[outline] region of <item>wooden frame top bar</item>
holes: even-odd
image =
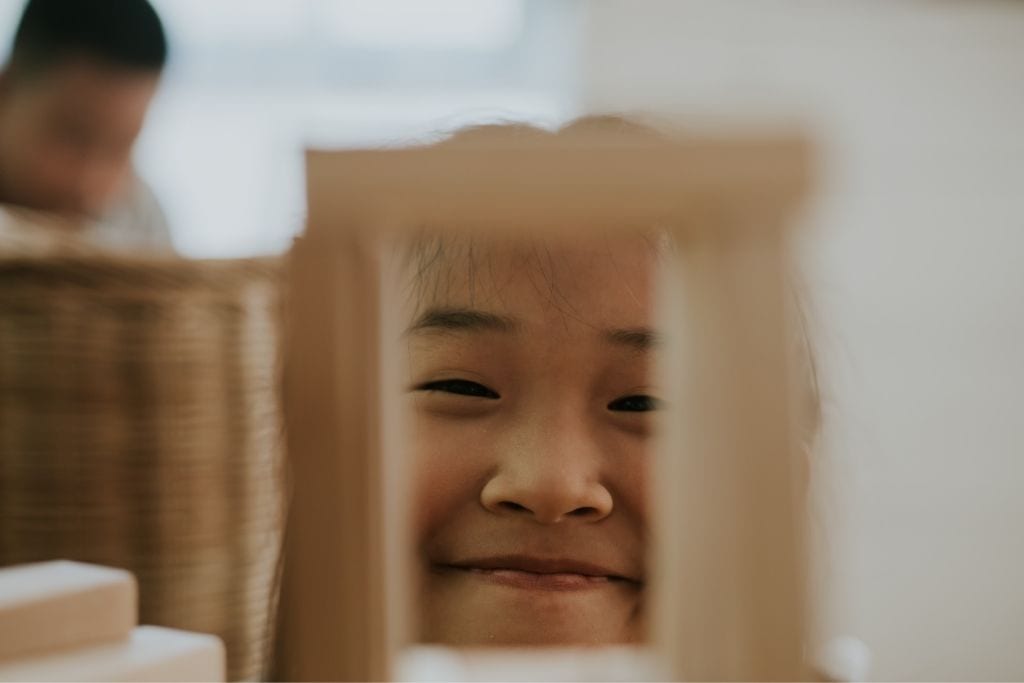
[[[812,151],[806,139],[794,135],[628,143],[602,136],[561,139],[443,145],[427,148],[307,152],[308,237],[323,237],[330,233],[418,226],[434,228],[488,230],[523,236],[599,229],[630,230],[693,219],[695,208],[740,205],[772,214],[789,209],[807,193],[812,171]]]

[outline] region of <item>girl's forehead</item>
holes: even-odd
[[[408,301],[411,316],[417,316],[430,309],[472,309],[531,319],[555,315],[572,317],[597,323],[629,318],[639,322],[645,319],[650,310],[651,289],[658,253],[657,245],[645,236],[602,238],[578,243],[558,242],[503,242],[464,238],[427,240],[415,245],[406,261]]]
[[[542,277],[552,282],[569,283],[588,281],[603,282],[622,278],[645,279],[651,275],[661,246],[645,236],[611,237],[573,243],[565,241],[501,241],[476,238],[451,238],[423,240],[412,245],[405,258],[405,271],[411,288],[429,290],[443,284],[453,288],[503,285],[509,279]]]

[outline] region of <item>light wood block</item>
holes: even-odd
[[[402,652],[396,666],[396,680],[408,680],[428,682],[455,681],[483,682],[488,681],[576,681],[593,683],[604,681],[663,681],[666,677],[654,654],[649,648],[620,646],[596,648],[498,648],[458,649],[434,646],[413,646]]]
[[[127,571],[62,560],[17,566],[0,569],[0,662],[36,653],[64,649],[126,638],[137,623],[137,586],[134,577]]]
[[[128,638],[120,641],[59,652],[16,661],[0,666],[0,681],[191,681],[225,681],[225,651],[220,639],[214,636],[144,625],[133,630]]]
[[[291,503],[281,607],[282,643],[277,659],[276,676],[288,680],[384,680],[390,678],[390,668],[397,646],[396,619],[388,612],[396,607],[395,595],[402,593],[394,574],[402,571],[403,534],[397,529],[398,505],[388,516],[386,497],[397,495],[398,485],[384,489],[390,460],[383,456],[380,414],[382,402],[380,275],[371,245],[356,237],[337,242],[307,238],[297,241],[292,254],[290,323],[319,333],[289,338],[285,390],[291,470],[295,493]],[[322,302],[333,297],[332,306]]]
[[[657,511],[654,590],[655,640],[673,675],[689,680],[804,680],[809,675],[803,658],[808,629],[806,585],[805,502],[800,483],[803,450],[798,440],[800,419],[790,355],[795,346],[787,330],[785,249],[781,227],[757,213],[745,214],[735,210],[714,216],[718,231],[709,235],[679,231],[677,265],[671,272],[665,311],[675,351],[661,370],[672,392],[667,399],[680,410],[677,417],[667,421],[655,469]]]

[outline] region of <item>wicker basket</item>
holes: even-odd
[[[226,642],[230,679],[257,679],[266,674],[277,593],[283,522],[283,439],[278,387],[279,307],[279,264],[278,260],[197,261],[88,254],[0,256],[0,565],[62,557],[128,568],[140,581],[140,621],[218,634]]]

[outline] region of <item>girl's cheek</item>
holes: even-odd
[[[480,428],[462,421],[430,416],[417,416],[414,421],[412,448],[414,460],[412,489],[414,493],[414,528],[419,539],[446,523],[457,511],[467,509],[465,505],[478,499],[488,460],[485,450],[488,441]]]
[[[651,458],[645,457],[640,459],[639,465],[627,476],[627,482],[625,494],[631,508],[636,510],[640,520],[642,528],[648,528],[652,504],[648,472],[651,465]]]
[[[646,528],[650,518],[650,509],[653,503],[650,488],[650,472],[655,454],[655,440],[649,437],[639,438],[634,435],[620,433],[609,435],[606,442],[611,446],[613,455],[608,459],[615,464],[609,469],[608,484],[611,488],[616,505],[624,513],[638,521],[641,528]]]

